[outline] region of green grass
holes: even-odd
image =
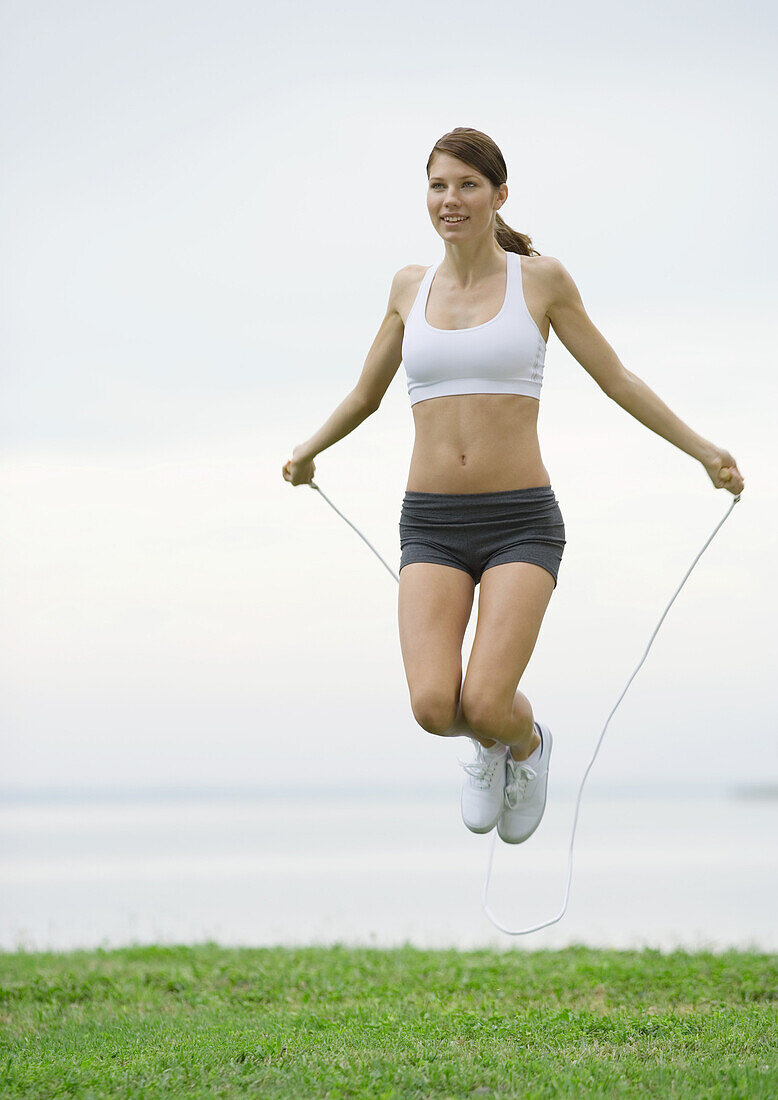
[[[778,1098],[776,1000],[778,957],[764,954],[596,950],[592,949],[476,951],[328,947],[232,949],[210,943],[192,947],[144,947],[64,953],[0,953],[0,1094],[4,1097],[231,1097],[249,1094],[263,1098],[461,1098],[619,1097]]]

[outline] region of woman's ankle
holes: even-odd
[[[520,746],[512,745],[510,748],[511,755],[514,761],[519,762],[528,759],[532,754],[541,744],[541,739],[533,723],[532,737],[529,749],[526,750]]]

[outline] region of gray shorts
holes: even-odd
[[[413,562],[430,562],[456,567],[469,573],[477,585],[486,569],[505,562],[520,561],[538,564],[553,575],[555,586],[566,540],[563,517],[551,486],[536,486],[522,489],[484,493],[458,494],[405,491],[399,525],[401,554],[400,569]]]

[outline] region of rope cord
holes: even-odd
[[[491,875],[497,831],[493,832],[487,871],[482,898],[482,907],[486,915],[499,930],[513,936],[529,934],[560,921],[568,906],[572,873],[574,842],[580,804],[585,782],[597,756],[610,720],[644,661],[660,627],[674,601],[703,553],[741,498],[738,494],[695,558],[668,604],[655,628],[644,653],[607,718],[590,761],[579,786],[568,852],[567,878],[563,903],[557,915],[543,922],[521,929],[510,929],[498,920],[488,905],[488,891]],[[360,536],[372,550],[399,584],[399,575],[393,571],[384,559],[355,525],[343,515],[312,479],[309,483]]]

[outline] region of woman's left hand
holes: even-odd
[[[721,449],[717,449],[709,456],[701,461],[716,488],[726,488],[734,495],[738,495],[744,490],[744,480],[737,467],[736,461],[730,453]]]

